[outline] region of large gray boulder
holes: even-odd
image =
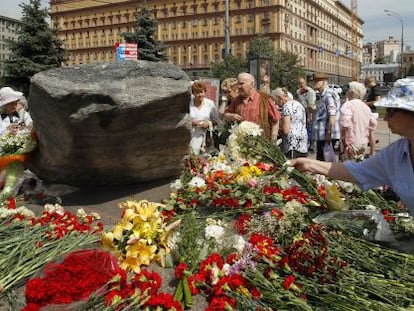
[[[124,184],[168,178],[179,175],[182,158],[188,151],[190,132],[185,120],[185,116],[188,110],[190,81],[186,73],[171,64],[142,61],[132,62],[88,64],[49,70],[37,74],[32,78],[29,99],[29,107],[38,139],[38,147],[34,152],[28,167],[39,177],[48,182],[69,184],[78,186]]]

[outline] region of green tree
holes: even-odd
[[[244,72],[247,71],[247,64],[246,60],[242,59],[242,58],[231,55],[228,56],[224,58],[222,62],[215,64],[211,67],[211,72],[212,70],[213,77],[220,79],[222,81],[227,78],[235,78],[240,72]]]
[[[298,78],[305,75],[304,67],[300,65],[300,60],[297,54],[287,51],[278,50],[275,55],[274,59],[272,63],[272,67],[271,82],[273,87],[280,86],[286,86],[292,93],[298,87],[297,82]]]
[[[252,58],[257,56],[270,58],[271,64],[271,70],[270,74],[271,80],[271,89],[282,86],[287,86],[291,91],[297,88],[297,78],[304,75],[304,68],[299,63],[299,57],[295,53],[275,49],[272,41],[264,35],[257,35],[250,43],[249,48],[246,53],[247,59]]]
[[[66,59],[66,53],[62,46],[62,42],[57,36],[57,29],[51,29],[47,21],[48,13],[47,8],[41,8],[41,0],[30,0],[29,4],[18,4],[22,9],[22,27],[17,31],[18,37],[17,41],[8,40],[7,43],[11,53],[10,58],[4,62],[5,78],[5,83],[23,91],[24,93],[28,94],[30,83],[30,78],[37,73],[51,68],[60,67]]]
[[[137,20],[136,29],[134,33],[127,32],[121,34],[121,35],[127,43],[138,43],[138,59],[144,60],[155,61],[160,61],[167,60],[167,57],[165,53],[166,47],[160,42],[155,39],[155,34],[157,30],[157,21],[151,18],[149,11],[144,7],[138,15],[137,13]]]

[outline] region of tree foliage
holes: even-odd
[[[30,78],[37,73],[52,68],[60,67],[66,59],[66,53],[62,46],[62,42],[57,35],[57,29],[51,29],[47,21],[48,13],[47,8],[41,8],[41,0],[30,0],[29,4],[18,4],[22,9],[22,23],[21,27],[17,32],[18,38],[16,41],[8,40],[7,43],[11,53],[10,58],[4,62],[5,78],[5,83],[20,89],[27,94],[30,86]]]
[[[299,64],[300,62],[298,55],[294,53],[287,51],[278,50],[275,55],[274,60],[272,64],[272,71],[271,80],[273,87],[280,86],[286,86],[292,93],[297,87],[297,79],[300,77],[305,75],[304,68]]]
[[[282,86],[287,86],[291,91],[297,88],[297,78],[304,75],[304,68],[299,63],[300,61],[298,55],[291,52],[279,50],[275,49],[272,41],[267,37],[263,35],[257,35],[250,43],[249,48],[246,54],[247,58],[250,58],[255,56],[271,58],[271,69],[270,73],[271,79],[271,89]]]
[[[218,78],[222,81],[227,78],[235,78],[240,72],[244,72],[247,71],[247,64],[246,60],[242,59],[242,58],[231,55],[229,55],[221,62],[213,65],[211,69],[213,76],[213,77]]]
[[[143,8],[139,14],[137,14],[137,19],[136,28],[134,33],[127,32],[121,34],[121,35],[127,43],[138,43],[138,58],[144,60],[154,61],[158,61],[167,60],[165,52],[166,47],[160,42],[155,39],[155,34],[157,30],[157,21],[151,18],[148,9]]]

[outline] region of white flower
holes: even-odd
[[[45,204],[44,207],[45,211],[49,213],[56,213],[60,215],[64,215],[64,209],[61,205],[57,204]]]
[[[216,239],[214,240],[219,240],[224,236],[225,230],[223,227],[216,225],[210,225],[205,228],[205,238],[208,240],[212,238]]]
[[[171,183],[170,187],[172,191],[176,191],[182,188],[182,183],[180,179],[176,179],[173,183]]]
[[[223,265],[222,272],[224,275],[228,275],[231,267],[228,263],[226,263]]]
[[[202,187],[206,185],[205,180],[203,178],[196,176],[191,179],[191,181],[187,184],[191,187]]]
[[[240,235],[234,235],[232,239],[233,240],[232,243],[233,248],[237,250],[238,253],[242,253],[243,249],[245,248],[246,242],[242,236]]]
[[[78,209],[76,213],[77,217],[82,218],[83,218],[87,215],[86,211],[82,208],[81,208],[79,209]]]
[[[6,218],[13,215],[20,214],[27,217],[33,217],[35,216],[33,212],[33,211],[30,210],[23,206],[21,206],[16,209],[0,208],[0,218]]]
[[[364,207],[366,208],[364,209],[369,210],[375,210],[373,211],[377,210],[377,207],[373,205],[368,205]]]
[[[27,128],[22,128],[17,131],[17,133],[13,133],[6,131],[0,139],[0,155],[23,154],[28,153],[33,150],[36,145],[36,141],[31,137],[31,131]]]
[[[175,250],[177,248],[177,244],[180,239],[181,239],[179,231],[174,231],[173,233],[169,235],[166,243],[168,248],[172,249],[170,250]]]

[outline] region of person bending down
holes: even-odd
[[[411,215],[414,216],[414,79],[407,78],[397,80],[392,88],[386,97],[374,104],[378,107],[386,107],[386,114],[384,119],[388,122],[388,126],[392,132],[402,136],[400,139],[378,152],[372,157],[361,162],[348,161],[341,163],[334,163],[324,162],[307,158],[300,158],[289,160],[286,165],[294,167],[301,171],[307,171],[313,173],[326,175],[332,178],[357,183],[362,190],[366,190],[380,186],[389,185],[400,198],[402,202],[408,209]]]

